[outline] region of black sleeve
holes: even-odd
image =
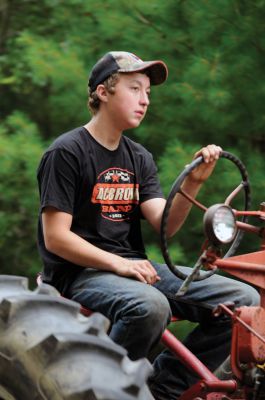
[[[153,198],[164,198],[164,197],[158,177],[157,172],[157,168],[153,159],[151,153],[147,152],[145,156],[143,165],[142,166],[141,176],[140,191],[140,203]]]
[[[79,177],[79,172],[80,170],[77,158],[69,152],[61,149],[56,149],[45,154],[42,159],[37,174],[40,196],[40,212],[47,206],[52,206],[61,211],[73,214],[75,199]]]

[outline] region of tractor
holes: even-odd
[[[201,156],[186,166],[173,185],[167,200],[161,224],[161,250],[168,268],[184,282],[175,296],[183,296],[189,289],[190,282],[207,278],[220,271],[255,286],[260,291],[260,305],[253,307],[243,307],[237,308],[231,303],[219,304],[214,311],[214,315],[226,314],[231,320],[232,326],[231,355],[215,372],[211,372],[201,361],[196,358],[170,330],[166,329],[161,338],[163,345],[170,349],[198,378],[197,382],[180,395],[179,400],[265,400],[265,202],[261,203],[258,210],[250,212],[250,184],[245,166],[235,155],[223,151],[220,157],[232,162],[237,169],[240,176],[240,183],[227,195],[225,200],[207,207],[183,191],[182,182],[203,160]],[[128,358],[124,349],[116,344],[108,337],[109,321],[100,314],[92,312],[76,302],[63,298],[57,290],[41,281],[41,275],[37,278],[38,285],[34,291],[28,289],[28,282],[27,278],[3,274],[0,278],[0,400],[82,400],[152,400],[153,396],[149,390],[147,382],[152,370],[150,362],[145,359],[132,361]],[[199,254],[190,275],[185,275],[172,261],[166,233],[168,218],[173,200],[176,195],[186,197],[201,214],[204,240]],[[255,237],[255,251],[235,255],[244,233]],[[234,201],[240,195],[243,199],[242,210],[234,206]],[[201,274],[202,268],[208,272]],[[178,316],[174,316],[174,321],[178,321]]]

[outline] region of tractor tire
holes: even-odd
[[[14,276],[0,275],[0,400],[7,400],[121,400],[154,400],[145,382],[153,369],[147,360],[132,361],[128,358],[124,349],[113,342],[106,334],[109,324],[108,320],[100,314],[94,313],[89,319],[80,314],[80,307],[78,303],[60,297],[59,293],[52,287],[44,284],[34,291],[29,290],[27,278]]]

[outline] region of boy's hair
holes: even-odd
[[[92,115],[94,115],[98,112],[100,105],[100,100],[95,89],[93,92],[89,87],[88,89],[88,102],[87,104],[90,111]],[[110,76],[102,83],[110,94],[114,94],[115,92],[115,87],[119,79],[119,73],[115,73]]]

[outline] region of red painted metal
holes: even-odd
[[[179,398],[179,400],[229,400],[228,393],[233,393],[236,391],[237,385],[234,380],[221,381],[217,380],[218,381],[200,381],[195,384],[182,394]],[[237,400],[243,400],[243,397],[238,397]],[[232,400],[236,399],[234,396]]]
[[[234,326],[237,326],[238,346],[240,350],[239,357],[239,363],[249,363],[254,362],[262,365],[265,361],[265,318],[265,309],[261,307],[242,307],[235,312],[239,315],[241,320],[243,320],[247,325],[251,327],[256,334],[253,334],[250,330],[246,329],[242,323],[238,320],[234,320]]]
[[[216,378],[212,372],[208,370],[203,363],[178,340],[176,338],[169,330],[165,330],[163,334],[161,339],[162,343],[168,347],[178,358],[181,356],[181,360],[185,366],[194,372],[202,379],[208,381],[212,380],[216,381]]]
[[[233,312],[223,305],[222,306],[232,319],[233,329],[231,347],[231,365],[234,376],[242,381],[244,374],[242,368],[242,364],[250,368],[256,365],[265,363],[265,229],[249,224],[238,221],[237,224],[238,228],[244,231],[261,237],[261,250],[254,252],[224,259],[219,258],[218,255],[208,253],[208,267],[212,269],[217,267],[228,273],[249,283],[254,285],[259,288],[261,297],[260,306],[254,307],[242,307],[237,309]],[[179,342],[166,331],[163,335],[162,340],[165,345],[190,369],[198,375],[200,381],[187,390],[181,395],[180,400],[213,400],[230,399],[229,393],[233,393],[231,398],[239,400],[246,400],[247,392],[248,388],[237,392],[236,382],[232,380],[220,381],[204,366],[202,366],[200,361]],[[234,211],[236,216],[246,215],[259,218],[265,221],[265,204],[262,204],[261,211],[249,212],[240,212]]]
[[[223,270],[234,276],[252,284],[260,288],[265,289],[265,250],[254,252],[236,256],[224,259],[215,259],[214,265]]]
[[[93,313],[94,312],[89,309],[81,305],[80,306],[80,311],[83,315],[88,317],[89,316],[93,314]]]

